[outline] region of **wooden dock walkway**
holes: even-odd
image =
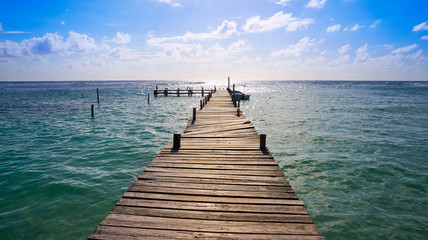
[[[242,115],[238,116],[227,90],[217,90],[206,106],[197,112],[196,121],[190,120],[181,138],[181,147],[175,150],[172,143],[168,144],[129,188],[122,198],[95,230],[89,239],[299,239],[312,240],[324,239],[308,214],[302,202],[295,194],[280,168],[267,149],[260,150],[260,138],[251,122]]]

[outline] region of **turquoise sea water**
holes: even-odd
[[[268,135],[267,144],[298,195],[304,202],[315,223],[327,239],[426,239],[428,229],[428,82],[261,82],[237,82],[237,88],[252,95],[250,101],[242,103],[242,108],[247,117],[251,119],[259,132]],[[152,92],[155,86],[173,88],[225,86],[217,82],[137,82],[54,82],[0,83],[0,230],[2,239],[85,239],[105,217],[129,186],[157,154],[172,138],[173,133],[182,132],[191,114],[192,107],[198,106],[200,97],[152,97],[147,105],[147,94]],[[90,117],[90,104],[95,104],[95,120]],[[96,104],[96,87],[100,92],[100,104]]]

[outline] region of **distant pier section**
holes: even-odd
[[[170,95],[183,96],[193,96],[193,94],[198,94],[203,96],[211,93],[215,93],[216,92],[216,88],[214,85],[214,89],[204,89],[202,86],[201,89],[195,89],[191,88],[181,89],[180,88],[176,89],[170,89],[166,88],[162,89],[158,89],[158,86],[156,86],[156,88],[153,93],[155,97],[156,96],[161,95],[166,96]]]

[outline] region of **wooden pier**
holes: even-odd
[[[312,240],[324,239],[307,212],[302,201],[297,197],[280,168],[264,145],[263,136],[258,134],[250,121],[235,108],[226,90],[217,90],[208,103],[191,118],[183,134],[175,136],[175,141],[168,144],[129,188],[122,198],[95,230],[89,239],[299,239]]]
[[[216,92],[216,88],[212,89],[202,89],[204,88],[198,89],[171,89],[165,88],[163,89],[155,89],[153,93],[155,96],[160,95],[169,96],[167,95],[188,96],[193,96],[193,94],[198,94],[203,95],[201,96],[207,95],[210,93],[214,93]]]

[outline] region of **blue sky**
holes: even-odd
[[[428,0],[389,1],[377,0],[178,0],[136,0],[112,1],[102,0],[80,1],[47,1],[1,1],[0,6],[0,81],[43,80],[224,80],[228,75],[234,79],[255,80],[428,80]]]

